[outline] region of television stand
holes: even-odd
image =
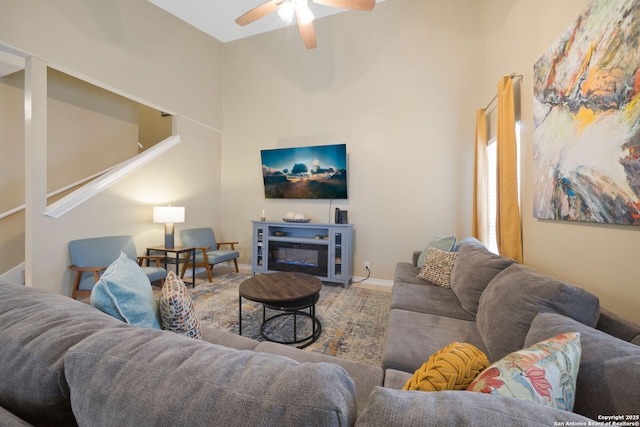
[[[311,274],[326,282],[341,283],[346,289],[352,281],[353,273],[353,225],[347,224],[333,224],[284,222],[253,221],[252,248],[252,275],[282,271],[293,271]]]

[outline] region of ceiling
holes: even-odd
[[[220,41],[227,42],[282,28],[291,25],[297,25],[295,21],[291,24],[287,24],[279,18],[278,14],[274,13],[243,27],[235,23],[235,19],[251,9],[267,1],[268,0],[148,0],[148,1]],[[0,77],[7,75],[24,68],[24,54],[19,51],[0,45]],[[317,4],[310,0],[309,5],[316,19],[348,11],[348,10],[329,7]],[[387,0],[375,0],[379,3]]]
[[[282,28],[291,25],[297,25],[295,21],[291,24],[287,24],[279,18],[278,14],[274,13],[243,27],[235,23],[235,19],[251,9],[267,1],[266,0],[147,0],[155,5],[222,42],[227,42]],[[309,0],[309,5],[316,19],[342,12],[348,11],[316,4]],[[377,0],[378,3],[386,0]]]

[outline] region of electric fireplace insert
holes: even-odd
[[[302,243],[280,242],[272,242],[269,243],[268,266],[269,270],[282,271],[289,271],[305,273],[317,276],[326,277],[328,274],[328,245],[322,245]]]

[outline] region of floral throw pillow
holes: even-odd
[[[499,361],[494,363],[476,377],[466,390],[472,391],[531,400],[544,405],[572,412],[575,400],[576,382],[581,354],[580,333],[572,332],[562,334],[540,342],[528,348],[509,354]]]
[[[430,247],[425,257],[420,273],[416,276],[421,279],[426,280],[438,286],[450,288],[450,277],[458,252],[451,252],[432,247]]]
[[[167,276],[162,289],[159,304],[159,310],[162,329],[167,330],[198,339],[201,339],[201,329],[197,315],[191,298],[187,288],[181,279],[171,270]]]

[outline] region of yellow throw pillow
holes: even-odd
[[[406,383],[403,390],[437,391],[446,390],[464,390],[468,387],[478,374],[489,366],[489,361],[483,352],[471,344],[454,342],[435,353],[422,365]]]

